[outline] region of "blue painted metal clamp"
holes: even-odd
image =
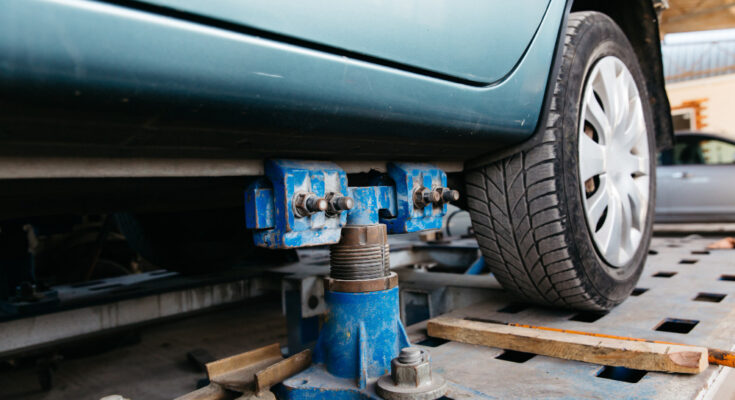
[[[382,223],[387,225],[389,233],[402,233],[441,228],[442,218],[446,213],[446,203],[456,199],[457,192],[446,188],[447,178],[443,171],[429,164],[401,163],[388,163],[388,173],[368,187],[347,187],[347,174],[335,163],[285,160],[268,160],[265,166],[266,175],[249,186],[246,192],[246,226],[254,231],[255,245],[272,248],[295,248],[338,243],[341,228],[346,224],[363,225]]]

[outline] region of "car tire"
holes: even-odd
[[[626,300],[640,277],[650,244],[655,196],[655,132],[644,78],[632,47],[619,27],[606,15],[596,12],[576,12],[571,14],[561,43],[564,47],[560,67],[552,86],[553,91],[543,138],[539,143],[504,159],[466,172],[467,202],[478,243],[488,266],[505,289],[530,302],[586,310],[607,310]],[[600,200],[606,208],[599,214]],[[602,119],[595,103],[603,110]]]

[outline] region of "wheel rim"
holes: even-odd
[[[650,191],[648,136],[639,92],[631,73],[620,59],[610,56],[598,60],[586,82],[582,98],[579,129],[579,173],[586,220],[596,246],[601,256],[612,266],[621,267],[630,261],[640,246],[646,221]]]

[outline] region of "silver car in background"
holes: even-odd
[[[656,198],[655,221],[659,223],[676,222],[735,222],[735,141],[715,134],[696,132],[678,132],[675,137],[675,145],[672,149],[661,152],[658,156],[657,177],[658,181]]]

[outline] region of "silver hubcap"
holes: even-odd
[[[608,263],[617,267],[622,266],[629,262],[640,245],[648,211],[649,189],[649,157],[647,133],[640,96],[633,77],[622,61],[615,57],[609,56],[598,61],[591,72],[585,86],[582,99],[579,135],[579,158],[580,180],[587,223],[598,250]]]

